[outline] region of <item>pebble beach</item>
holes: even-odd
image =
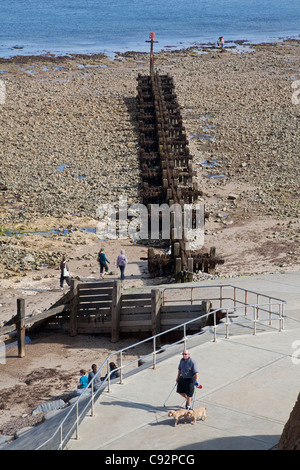
[[[131,52],[117,55],[112,59],[102,55],[56,57],[52,55],[0,59],[0,76],[6,87],[6,101],[0,108],[0,132],[1,154],[0,183],[0,221],[1,233],[0,278],[31,267],[30,254],[21,249],[18,234],[24,232],[48,231],[56,227],[63,229],[86,226],[95,227],[97,223],[96,211],[101,203],[117,204],[120,195],[126,195],[129,204],[139,201],[138,133],[136,115],[137,73],[149,74],[149,54]],[[225,222],[229,215],[222,199],[213,197],[215,188],[232,187],[234,193],[238,184],[243,189],[231,199],[231,208],[240,220],[262,215],[278,219],[282,232],[292,241],[299,241],[297,233],[299,209],[299,160],[300,138],[299,127],[300,105],[292,102],[293,84],[300,77],[299,41],[291,40],[279,43],[250,46],[236,45],[221,53],[211,45],[184,50],[161,51],[155,55],[155,66],[159,73],[168,73],[174,77],[176,91],[188,137],[199,187],[204,192],[203,201],[213,217]],[[43,252],[34,264],[56,263],[61,253],[52,249],[51,253]]]

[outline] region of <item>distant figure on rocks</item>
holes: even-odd
[[[221,49],[222,52],[224,49],[224,45],[225,43],[223,37],[224,36],[222,36],[218,38],[217,43],[218,48]]]
[[[127,258],[125,255],[125,251],[122,249],[120,253],[117,258],[117,263],[116,263],[120,270],[121,276],[120,275],[121,280],[124,280],[125,278],[124,273],[126,264],[128,263]]]
[[[98,259],[100,266],[100,279],[104,279],[104,275],[108,272],[108,267],[107,263],[111,264],[110,263],[106,257],[103,247],[98,254]]]
[[[71,285],[69,269],[65,258],[64,256],[60,264],[61,275],[60,278],[60,288],[63,289],[63,285],[64,281],[66,281],[69,287]]]

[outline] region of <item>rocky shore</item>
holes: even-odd
[[[27,231],[47,231],[56,227],[74,227],[74,220],[89,219],[89,225],[95,227],[97,222],[96,211],[100,204],[109,203],[116,204],[120,195],[127,195],[128,204],[139,201],[139,172],[136,112],[136,79],[138,73],[148,73],[149,55],[140,53],[127,53],[112,60],[102,55],[59,57],[49,56],[2,59],[0,65],[1,77],[6,86],[6,103],[0,107],[0,132],[1,154],[0,181],[0,212],[1,242],[0,273],[3,277],[27,268],[23,262],[27,255],[15,245],[18,234],[8,237],[8,230]],[[292,84],[299,76],[299,41],[291,41],[275,44],[262,44],[246,48],[233,48],[221,53],[212,48],[204,47],[181,51],[164,51],[155,55],[155,66],[162,73],[169,73],[174,77],[177,96],[180,103],[200,188],[204,191],[203,200],[212,217],[224,227],[234,219],[240,223],[260,216],[277,219],[280,230],[274,236],[284,237],[291,242],[298,242],[299,187],[300,107],[292,103]],[[57,255],[41,253],[39,263],[57,262]],[[232,188],[233,197],[215,197],[218,191],[228,187]],[[297,262],[299,253],[292,246],[290,250]],[[7,269],[13,263],[14,269]]]

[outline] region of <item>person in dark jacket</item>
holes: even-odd
[[[110,263],[106,257],[105,253],[103,248],[102,247],[98,255],[98,259],[100,266],[100,279],[104,279],[104,275],[108,272],[108,267],[107,263],[111,264]]]

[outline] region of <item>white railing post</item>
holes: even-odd
[[[76,440],[80,439],[79,438],[79,423],[78,408],[78,400],[76,403]]]
[[[226,309],[226,324],[225,322],[226,328],[226,334],[225,338],[228,339],[229,324],[228,317],[228,309]]]
[[[120,371],[120,382],[118,383],[123,384],[123,364],[122,357],[123,359],[122,352],[121,350],[120,353],[120,357],[119,361]]]
[[[156,367],[156,338],[154,335],[153,340],[153,369],[157,368]]]
[[[62,444],[63,439],[62,438],[62,424],[60,427],[60,446],[59,447],[61,451],[63,449]]]
[[[95,416],[94,407],[94,381],[92,381],[91,386],[91,416],[93,417]]]
[[[279,307],[280,311],[279,318],[279,332],[281,332],[284,328],[284,304],[280,304]]]
[[[254,328],[253,335],[256,335],[256,325],[257,321],[256,316],[256,308],[257,307],[253,306],[253,318]]]
[[[107,371],[108,385],[108,389],[107,391],[109,394],[110,390],[110,373],[109,362],[107,362]]]
[[[216,327],[217,329],[216,321],[216,312],[215,310],[213,314],[214,322],[213,328],[214,330],[214,342],[216,342]]]

